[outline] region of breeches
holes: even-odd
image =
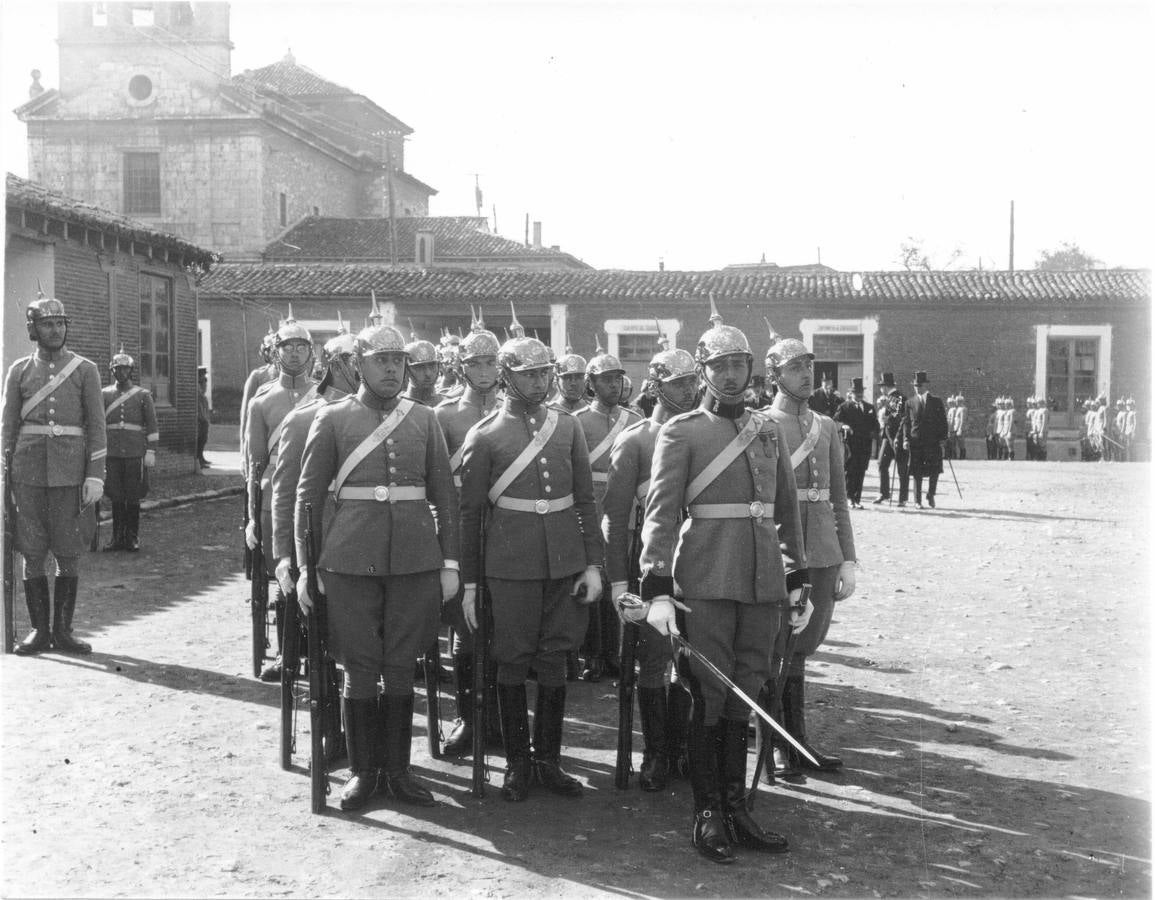
[[[342,574],[324,570],[323,575],[328,601],[329,650],[334,659],[346,669],[349,679],[355,685],[363,685],[366,674],[371,676],[370,683],[375,687],[377,674],[383,676],[386,694],[405,694],[413,689],[414,659],[422,655],[436,637],[440,602],[440,578],[437,570],[412,574],[377,577]],[[349,695],[356,699],[367,699],[376,693],[361,696],[363,689]]]
[[[776,603],[748,604],[723,599],[711,600],[694,599],[685,601],[692,611],[684,616],[683,633],[693,646],[727,675],[750,697],[755,698],[770,674],[770,656],[768,649],[773,647],[783,618],[780,605]],[[691,688],[695,702],[704,704],[704,721],[707,726],[722,718],[745,720],[750,713],[746,705],[724,686],[698,660],[690,658]]]
[[[642,623],[639,627],[639,635],[635,654],[639,670],[637,685],[642,688],[660,688],[664,686],[667,671],[673,658],[672,647],[669,638],[661,636],[652,628]]]
[[[555,687],[565,684],[565,658],[567,653],[577,648],[585,632],[589,618],[589,608],[570,595],[575,581],[572,576],[553,580],[514,581],[489,577],[487,581],[491,599],[493,627],[492,656],[498,667],[497,681],[506,684],[520,684],[527,678],[530,666],[534,667],[540,686]]]
[[[137,502],[147,496],[149,489],[148,469],[143,465],[143,457],[107,457],[106,464],[105,494],[115,501]]]
[[[15,482],[13,486],[17,508],[15,547],[24,555],[26,561],[42,567],[49,550],[58,558],[79,557],[88,547],[96,526],[93,505],[80,510],[81,487],[77,485],[58,487],[41,487]]]

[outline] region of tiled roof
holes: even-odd
[[[440,216],[436,217],[396,217],[395,222],[397,256],[400,262],[416,262],[416,232],[431,231],[434,235],[434,258],[450,261],[484,259],[513,261],[518,258],[558,259],[559,264],[584,265],[568,254],[546,248],[536,248],[489,232],[486,218],[466,216]],[[310,217],[265,247],[264,256],[269,260],[325,261],[388,260],[390,256],[389,220],[385,218],[344,218]]]
[[[380,299],[417,299],[450,303],[490,301],[697,300],[703,303],[712,291],[719,302],[808,302],[816,305],[856,303],[877,307],[888,304],[1043,303],[1054,305],[1152,301],[1149,270],[1098,270],[1074,272],[1023,271],[1015,272],[885,272],[808,275],[714,271],[529,270],[525,269],[484,270],[391,268],[381,264],[222,264],[217,266],[202,284],[202,292],[284,297],[367,297],[372,288]],[[855,275],[861,275],[861,288],[855,291]]]
[[[54,219],[61,220],[180,253],[188,264],[206,267],[216,262],[217,254],[174,235],[154,229],[145,224],[117,213],[66,196],[35,182],[7,173],[6,182],[6,206],[11,209],[24,210]]]

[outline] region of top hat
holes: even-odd
[[[925,371],[920,370],[916,372],[912,383],[916,386],[929,383],[928,375]]]
[[[856,377],[852,379],[852,384],[851,391],[854,393],[864,393],[863,377]]]
[[[879,386],[884,387],[897,387],[894,377],[894,372],[884,372],[882,375],[882,380]]]

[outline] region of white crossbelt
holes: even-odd
[[[690,518],[709,519],[736,519],[749,518],[760,519],[773,516],[774,504],[760,501],[755,501],[748,503],[732,503],[692,504],[688,508]]]
[[[514,511],[532,513],[543,515],[571,508],[575,503],[573,495],[571,494],[557,499],[537,499],[539,500],[513,498],[503,495],[498,497],[494,504],[497,507]]]
[[[26,424],[21,426],[20,430],[22,434],[57,436],[85,436],[86,432],[83,428],[75,426],[53,425],[36,425]]]
[[[812,488],[808,489],[798,488],[797,493],[798,502],[817,502],[830,500],[830,489],[824,489]]]
[[[119,422],[117,423],[108,423],[105,427],[109,430],[143,431],[143,426],[135,424]]]
[[[426,488],[422,486],[379,486],[343,486],[337,494],[337,500],[357,500],[396,503],[396,502],[426,500]]]

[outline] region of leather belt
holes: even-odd
[[[761,501],[755,501],[748,503],[691,504],[688,508],[690,518],[711,519],[734,519],[751,518],[760,519],[773,516],[774,504]]]
[[[798,502],[809,502],[830,501],[830,489],[809,488],[809,489],[798,488],[797,493]]]
[[[569,494],[561,498],[555,499],[537,499],[539,500],[513,498],[502,495],[495,502],[495,507],[521,512],[534,513],[542,515],[571,508],[575,503],[573,495]]]
[[[139,425],[128,423],[119,422],[117,423],[110,423],[105,427],[109,430],[143,431],[143,427]]]
[[[86,433],[84,429],[76,426],[56,425],[37,425],[27,424],[20,427],[21,433],[33,435],[62,436],[78,436],[83,437]]]
[[[426,500],[426,488],[422,486],[379,486],[343,486],[337,496],[337,500],[358,500],[394,503],[404,501]]]
[[[592,472],[592,480],[596,483],[608,483],[608,472],[596,472]]]

